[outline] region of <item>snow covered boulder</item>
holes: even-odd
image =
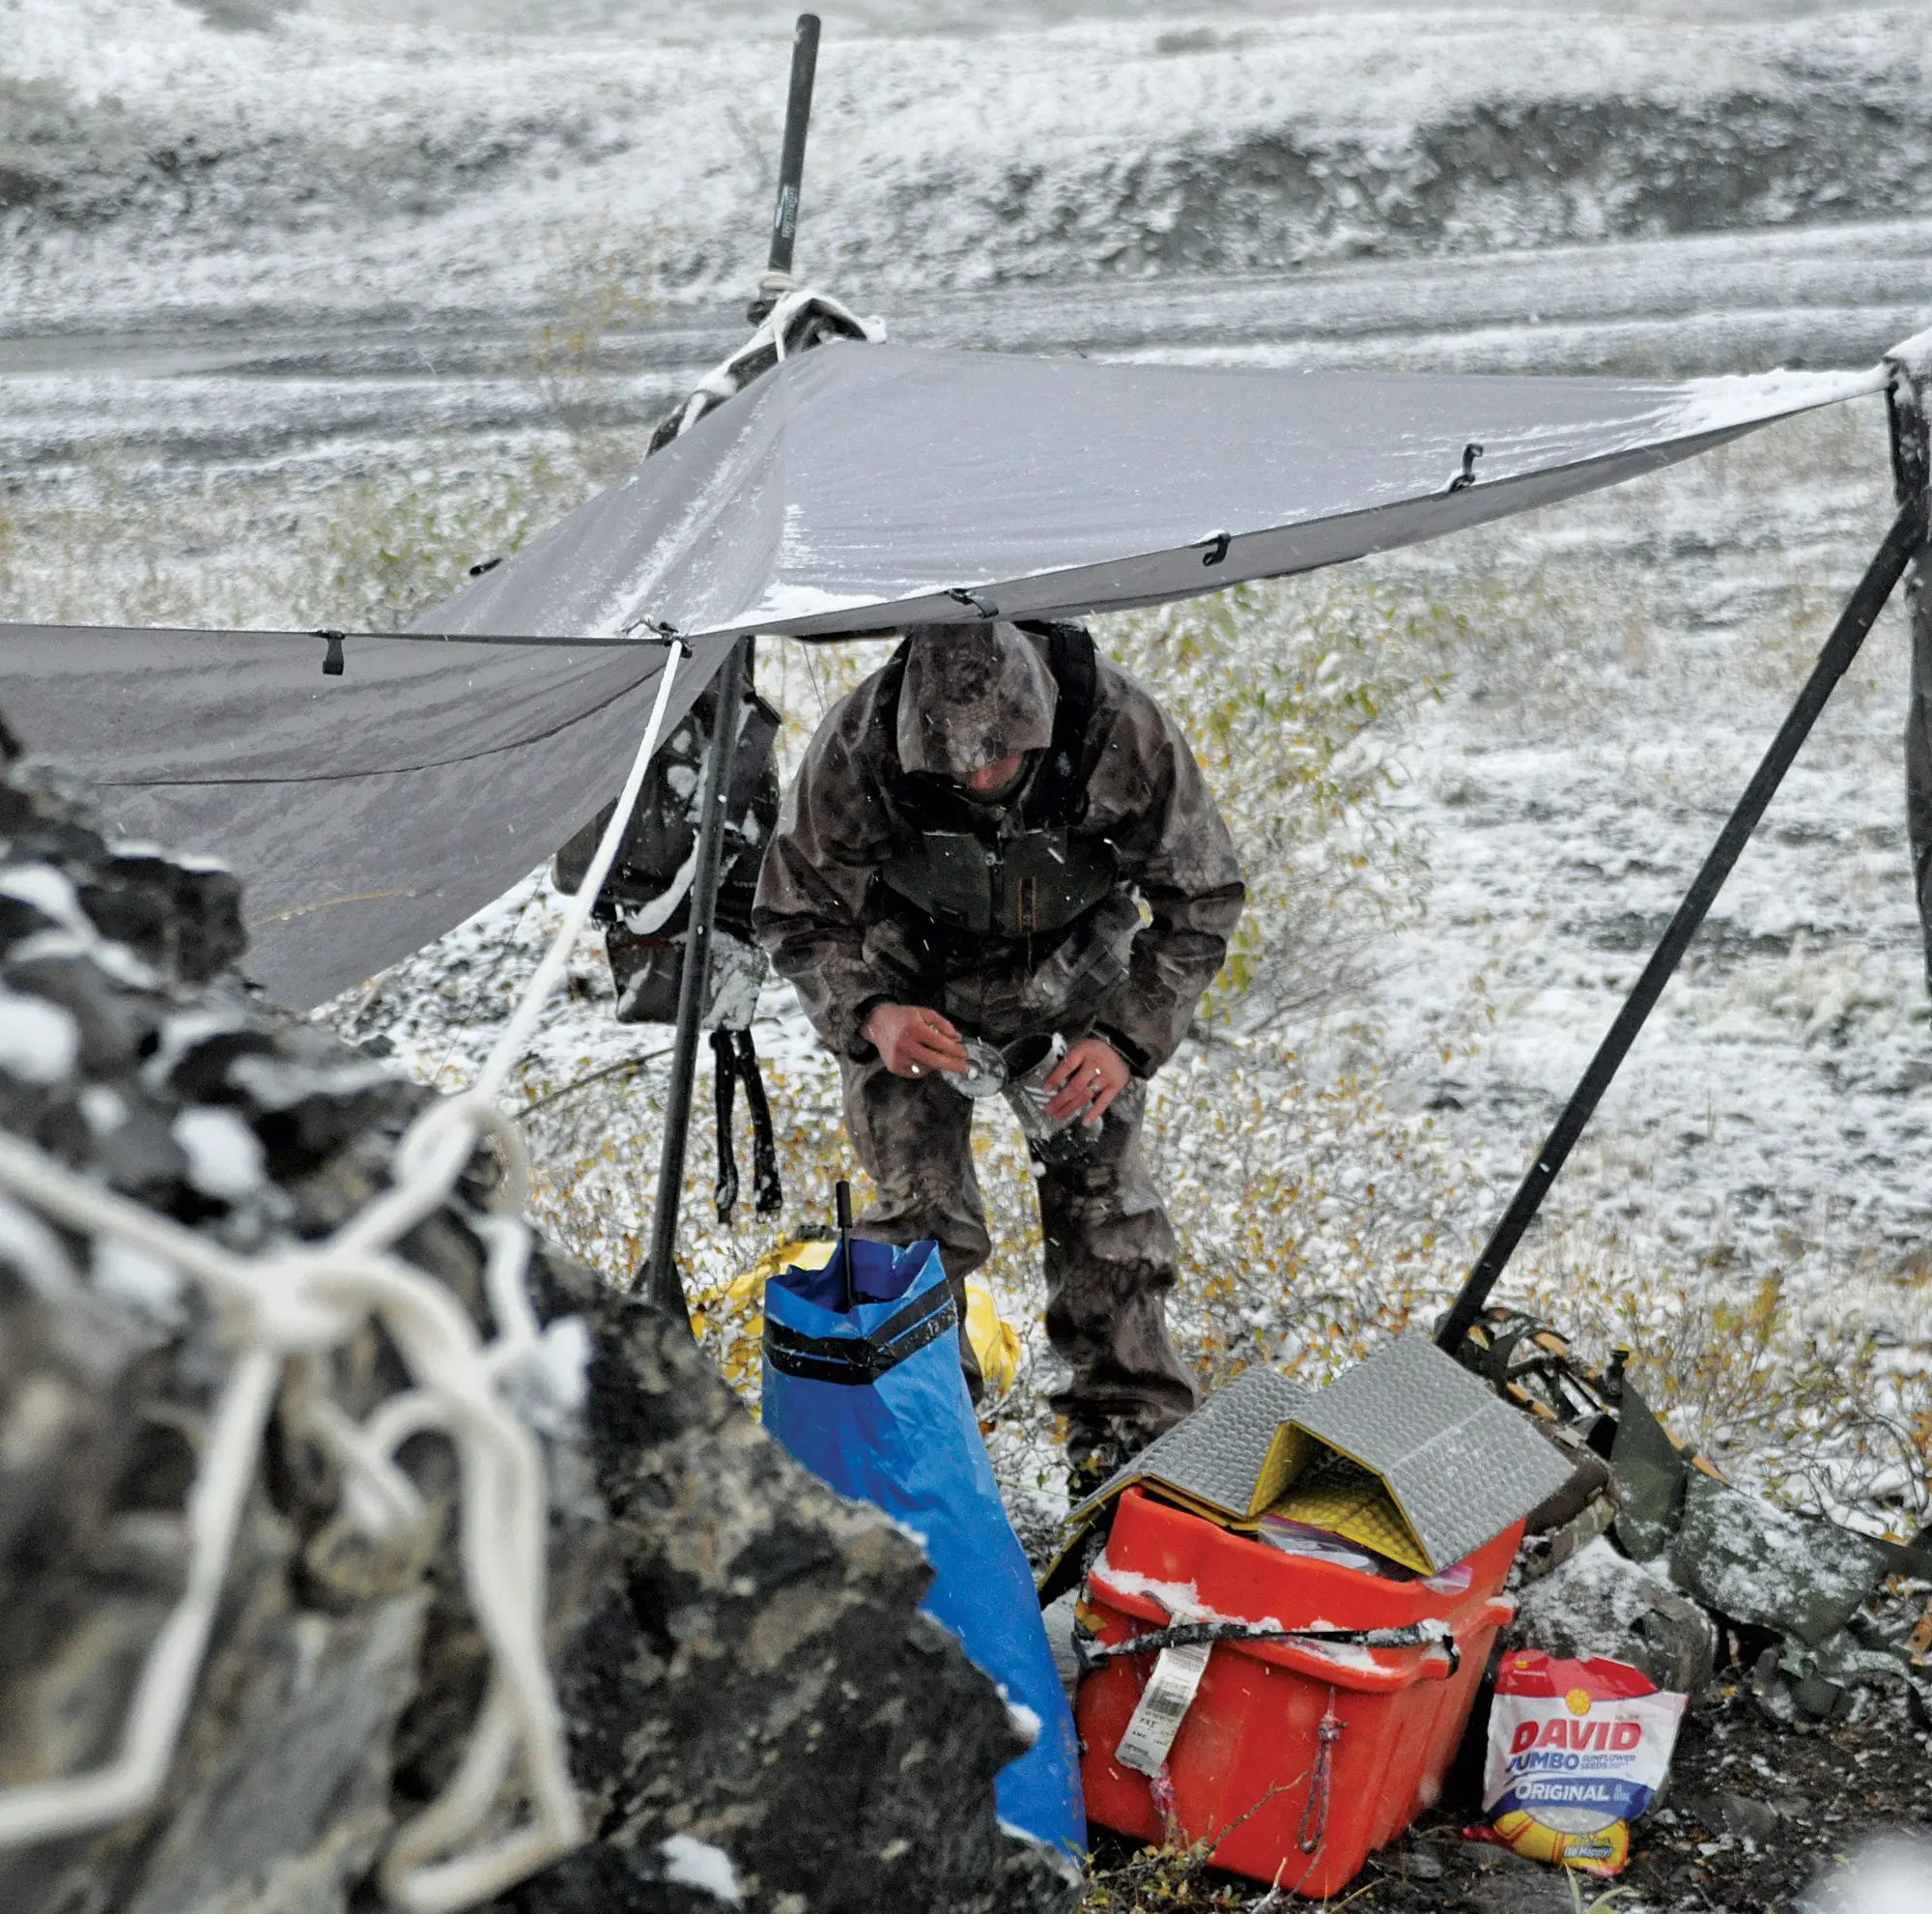
[[[263,1351],[168,1255],[60,1213],[51,1189],[105,1191],[204,1243],[248,1266],[327,1239],[393,1186],[398,1139],[434,1099],[251,990],[233,963],[243,948],[240,887],[226,871],[104,842],[78,795],[19,765],[0,733],[0,1145],[32,1144],[39,1180],[0,1176],[0,1903],[11,1914],[348,1914],[396,1896],[396,1838],[458,1775],[501,1658],[479,1620],[476,1559],[520,1572],[514,1529],[464,1536],[477,1483],[440,1432],[399,1436],[390,1477],[355,1460],[354,1440],[413,1386],[409,1351],[376,1317],[309,1357],[261,1363],[249,1443],[234,1443],[238,1377]],[[992,1776],[1020,1747],[1009,1710],[951,1639],[916,1612],[929,1573],[915,1544],[879,1515],[838,1500],[782,1456],[705,1367],[681,1328],[537,1245],[526,1274],[544,1360],[489,1385],[535,1454],[548,1602],[531,1613],[538,1670],[585,1840],[493,1903],[520,1914],[707,1909],[1046,1909],[1065,1903],[1066,1883],[995,1822]],[[500,1329],[489,1267],[497,1161],[480,1151],[445,1198],[396,1241],[394,1259],[470,1348]],[[527,1822],[514,1780],[455,1858]],[[235,1456],[232,1530],[212,1549],[210,1477]],[[124,1741],[136,1708],[160,1733],[144,1781]],[[170,1669],[187,1671],[180,1721],[150,1704]],[[366,1498],[385,1482],[393,1507],[375,1522]],[[91,1807],[78,1777],[114,1783]]]
[[[1544,1578],[1523,1587],[1509,1642],[1566,1659],[1608,1658],[1636,1667],[1661,1689],[1697,1697],[1712,1677],[1718,1643],[1716,1627],[1705,1612],[1659,1574],[1620,1554],[1607,1538],[1598,1538]]]

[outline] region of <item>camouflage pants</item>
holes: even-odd
[[[1178,1273],[1175,1237],[1138,1145],[1147,1087],[1135,1079],[1109,1108],[1091,1152],[1073,1163],[1046,1167],[1038,1180],[1049,1340],[1073,1370],[1069,1386],[1050,1398],[1074,1434],[1103,1434],[1116,1422],[1146,1436],[1168,1428],[1195,1406],[1198,1394],[1167,1333],[1163,1301]],[[961,1311],[961,1362],[976,1401],[981,1389],[978,1365],[964,1333],[964,1279],[989,1258],[991,1243],[970,1148],[974,1102],[936,1078],[900,1079],[876,1059],[843,1065],[845,1125],[859,1159],[877,1187],[877,1199],[857,1221],[856,1234],[894,1244],[934,1239]]]

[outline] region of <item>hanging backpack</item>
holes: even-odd
[[[774,753],[781,718],[776,708],[748,687],[741,706],[725,807],[724,854],[708,973],[699,1022],[711,1029],[719,1155],[715,1192],[719,1220],[728,1221],[740,1187],[732,1136],[736,1087],[742,1082],[753,1126],[754,1208],[761,1214],[775,1214],[783,1202],[770,1112],[751,1027],[769,966],[751,930],[751,909],[764,848],[776,824],[781,798]],[[619,1022],[674,1024],[681,991],[706,758],[719,693],[708,686],[652,760],[615,861],[592,910],[604,928]],[[570,839],[556,853],[552,871],[559,890],[576,893],[614,809],[614,803]]]

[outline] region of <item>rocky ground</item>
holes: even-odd
[[[1866,1839],[1932,1825],[1932,1770],[1925,1732],[1899,1709],[1881,1708],[1856,1724],[1802,1735],[1768,1723],[1746,1693],[1727,1684],[1683,1725],[1665,1802],[1637,1826],[1618,1906],[1691,1913],[1721,1909],[1733,1914],[1861,1914],[1812,1895],[1823,1877]],[[1401,1841],[1374,1856],[1341,1904],[1378,1914],[1574,1914],[1577,1904],[1562,1871],[1463,1837],[1479,1806],[1466,1761],[1445,1801]],[[1103,1886],[1094,1904],[1113,1910],[1256,1908],[1264,1900],[1256,1885],[1207,1869],[1136,1854],[1129,1844],[1107,1836],[1095,1851]],[[1610,1884],[1578,1881],[1584,1908]]]
[[[526,1400],[549,1470],[549,1638],[588,1844],[508,1897],[505,1914],[675,1914],[726,1902],[774,1914],[909,1905],[980,1914],[1065,1905],[1066,1881],[995,1820],[992,1778],[1026,1743],[1018,1720],[945,1632],[916,1612],[930,1576],[916,1544],[879,1514],[834,1498],[780,1452],[667,1318],[541,1247],[529,1284],[540,1322],[586,1325],[588,1357]],[[447,1786],[471,1737],[491,1664],[457,1541],[470,1483],[435,1434],[403,1441],[396,1453],[424,1513],[383,1537],[358,1513],[316,1403],[362,1423],[412,1382],[402,1341],[370,1321],[284,1372],[225,1564],[194,1701],[157,1794],[60,1839],[0,1843],[0,1906],[14,1914],[333,1914],[373,1904],[372,1873],[395,1833]],[[242,1257],[324,1242],[389,1186],[398,1136],[432,1097],[242,985],[241,888],[226,871],[104,842],[80,796],[16,765],[0,776],[0,1129]],[[202,1585],[199,1503],[244,1331],[165,1262],[116,1240],[51,1229],[28,1192],[0,1199],[0,1837],[14,1789],[99,1767],[120,1748],[135,1675]],[[490,1333],[483,1254],[497,1167],[485,1154],[399,1249]],[[536,1386],[507,1370],[505,1398]]]
[[[1635,1903],[1664,1909],[1723,1908],[1741,1914],[1781,1914],[1804,1907],[1807,1891],[1863,1836],[1932,1823],[1932,1767],[1923,1757],[1927,1737],[1897,1709],[1882,1708],[1857,1724],[1810,1734],[1796,1734],[1767,1723],[1746,1693],[1727,1687],[1688,1719],[1680,1736],[1668,1796],[1638,1827],[1631,1867],[1622,1878]],[[1365,1909],[1471,1910],[1471,1914],[1575,1914],[1570,1892],[1559,1871],[1461,1837],[1474,1805],[1465,1798],[1426,1818],[1410,1837],[1373,1860],[1357,1905]]]

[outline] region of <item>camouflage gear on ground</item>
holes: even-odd
[[[1230,838],[1183,735],[1147,692],[1108,660],[1096,659],[1078,761],[1060,781],[1070,800],[1064,817],[1041,816],[1037,798],[1058,753],[1030,750],[1024,782],[1000,805],[970,804],[928,776],[909,776],[897,756],[909,647],[827,714],[786,796],[759,882],[753,928],[844,1069],[846,1120],[858,1155],[881,1193],[861,1227],[882,1241],[937,1240],[955,1287],[991,1250],[968,1145],[972,1104],[942,1081],[893,1077],[862,1031],[881,1002],[925,1006],[999,1046],[1047,1032],[1103,1037],[1125,1059],[1135,1078],[1106,1116],[1091,1157],[1040,1177],[1050,1337],[1075,1373],[1057,1403],[1078,1425],[1162,1428],[1191,1408],[1195,1392],[1164,1330],[1163,1299],[1177,1272],[1173,1233],[1137,1145],[1148,1077],[1173,1053],[1222,961],[1245,895]],[[993,846],[1057,824],[1111,858],[1117,881],[1098,903],[1065,930],[970,936],[937,921],[879,879],[881,867],[933,831],[978,833]],[[1024,641],[1041,661],[1067,654],[1030,635]],[[1057,700],[1071,710],[1064,672]]]

